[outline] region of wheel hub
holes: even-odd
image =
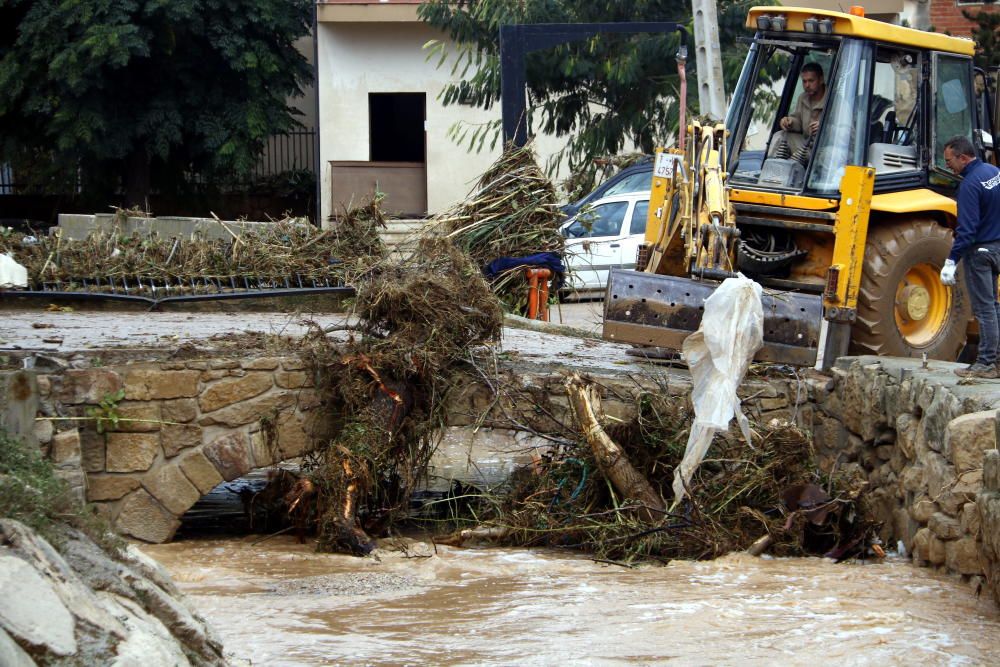
[[[928,315],[930,308],[930,295],[927,289],[918,285],[910,285],[903,288],[897,303],[897,310],[900,317],[911,322],[924,320]]]

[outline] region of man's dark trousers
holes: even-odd
[[[1000,274],[1000,240],[987,243],[975,243],[963,255],[962,262],[973,313],[979,324],[980,331],[977,362],[989,366],[995,365],[998,360],[998,344],[1000,344],[1000,304],[997,299],[997,281]]]

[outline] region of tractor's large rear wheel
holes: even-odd
[[[869,230],[858,302],[858,318],[852,329],[851,353],[919,357],[926,352],[928,358],[955,361],[965,340],[967,327],[971,313],[963,278],[951,289],[940,284],[939,272],[950,250],[952,241],[951,233],[932,220],[917,219],[893,224],[873,225]]]

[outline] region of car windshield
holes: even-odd
[[[603,195],[610,196],[620,194],[649,191],[651,189],[652,171],[652,166],[647,170],[642,170],[628,176],[609,188]]]

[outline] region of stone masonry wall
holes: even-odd
[[[813,394],[812,430],[822,469],[860,472],[868,481],[868,497],[881,524],[880,537],[889,548],[901,544],[917,564],[966,577],[977,590],[985,586],[997,593],[996,579],[1000,561],[1000,506],[997,493],[1000,477],[995,471],[990,482],[984,485],[984,459],[996,460],[997,432],[997,409],[1000,405],[1000,381],[962,381],[952,373],[957,364],[933,362],[925,368],[916,360],[872,357],[841,358],[826,391]]]
[[[60,471],[83,496],[108,515],[119,532],[149,542],[168,542],[180,524],[180,518],[200,497],[221,482],[237,478],[254,469],[307,453],[328,428],[311,380],[300,361],[294,358],[263,357],[243,360],[225,359],[132,363],[109,367],[69,368],[37,375],[41,417],[34,428],[39,442]],[[100,433],[95,416],[118,417],[117,425],[105,420]]]

